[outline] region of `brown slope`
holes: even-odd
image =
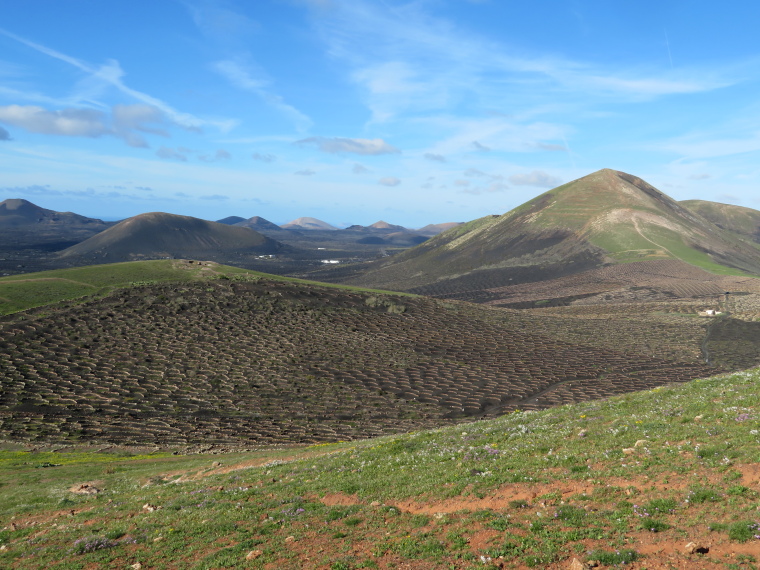
[[[252,230],[203,220],[192,217],[156,212],[140,215],[130,218],[84,241],[61,252],[60,256],[64,258],[75,257],[96,257],[110,262],[162,257],[208,257],[218,253],[230,252],[253,253],[275,253],[280,247],[279,243]]]

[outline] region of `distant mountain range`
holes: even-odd
[[[352,225],[342,230],[316,218],[302,217],[279,226],[259,216],[255,216],[246,220],[236,216],[231,216],[218,221],[220,223],[253,229],[276,240],[293,241],[302,246],[304,241],[312,241],[346,243],[350,242],[362,245],[409,247],[423,242],[431,236],[461,224],[455,223],[431,224],[420,230],[409,229],[399,225],[391,224],[382,220],[368,226]]]
[[[302,217],[280,227],[259,216],[246,219],[234,215],[216,222],[164,213],[147,213],[113,224],[75,214],[50,211],[18,198],[0,203],[0,230],[10,251],[18,234],[50,236],[47,252],[60,242],[58,259],[74,264],[168,257],[201,258],[244,265],[262,255],[279,254],[277,263],[266,269],[355,285],[500,304],[601,294],[605,291],[631,291],[665,273],[674,279],[714,283],[708,290],[714,292],[730,283],[715,280],[710,275],[760,276],[760,212],[753,209],[696,200],[677,202],[636,176],[606,168],[544,193],[502,215],[491,215],[462,224],[434,224],[414,231],[382,220],[368,226],[354,225],[342,230],[315,218]],[[638,272],[637,277],[601,270],[621,264]],[[346,266],[321,269],[322,259],[341,260]],[[553,293],[544,287],[523,288],[523,283],[552,283]]]
[[[343,281],[351,284],[431,294],[438,293],[472,299],[487,291],[515,284],[550,280],[615,264],[638,261],[678,260],[711,272],[760,275],[760,248],[757,243],[759,211],[702,202],[680,204],[639,178],[622,172],[604,169],[549,191],[500,216],[487,216],[448,230],[415,247],[388,258],[369,263],[361,273]]]

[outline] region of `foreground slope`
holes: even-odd
[[[734,316],[719,323],[693,318],[704,304],[681,302],[605,307],[578,314],[540,315],[463,303],[351,290],[252,274],[240,270],[238,275],[219,272],[216,279],[137,283],[99,298],[74,300],[8,316],[0,323],[0,437],[10,440],[177,444],[215,443],[236,446],[275,442],[330,441],[429,427],[507,413],[516,409],[536,409],[684,381],[719,370],[742,368],[760,363],[757,296],[746,296],[745,317]]]
[[[760,275],[760,251],[681,205],[639,178],[622,172],[605,169],[554,189],[501,216],[488,216],[451,229],[402,254],[370,264],[345,282],[390,289],[427,293],[426,287],[448,284],[448,288],[459,292],[474,291],[571,275],[615,263],[654,260],[679,260],[713,272]]]
[[[167,257],[197,257],[206,259],[221,254],[275,253],[282,247],[277,242],[250,229],[227,225],[186,216],[155,212],[135,216],[123,221],[99,234],[61,252],[61,258],[84,258],[110,262]]]
[[[0,514],[7,524],[0,533],[0,563],[5,568],[247,568],[336,570],[365,568],[426,570],[432,568],[497,568],[562,570],[593,567],[661,570],[737,570],[754,568],[760,547],[757,505],[760,494],[760,464],[758,460],[758,370],[537,412],[516,413],[467,425],[339,444],[242,454],[171,456],[167,454],[131,455],[123,449],[97,453],[90,447],[28,447],[0,453]]]

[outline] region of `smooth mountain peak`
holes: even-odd
[[[282,225],[281,228],[307,230],[336,230],[337,228],[324,221],[311,217],[301,217]]]

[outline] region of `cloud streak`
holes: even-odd
[[[41,53],[70,65],[89,75],[91,80],[112,86],[124,94],[147,105],[157,108],[173,123],[181,127],[191,130],[198,130],[206,126],[212,126],[224,132],[230,130],[237,122],[229,120],[214,120],[202,119],[191,114],[178,111],[160,99],[128,87],[122,80],[124,73],[117,61],[112,59],[102,66],[95,66],[78,59],[24,38],[0,28],[0,33]]]
[[[305,132],[313,125],[313,121],[299,110],[285,102],[284,98],[272,92],[268,88],[270,81],[254,78],[250,70],[238,62],[229,60],[215,62],[211,68],[236,87],[255,94],[267,104],[275,109],[292,121],[299,132]]]
[[[400,150],[381,139],[344,138],[338,137],[329,138],[323,137],[310,137],[296,142],[295,144],[303,146],[314,146],[323,152],[331,154],[354,153],[352,154],[368,155],[399,154]]]

